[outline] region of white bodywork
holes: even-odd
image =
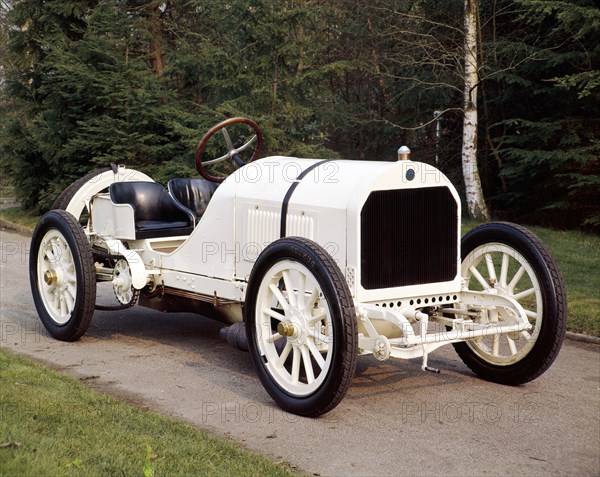
[[[519,333],[531,328],[523,309],[515,300],[499,294],[464,291],[460,270],[460,236],[456,236],[456,275],[448,281],[391,288],[364,289],[361,283],[361,243],[360,224],[361,210],[372,191],[446,186],[460,209],[460,199],[454,187],[442,173],[430,165],[406,160],[395,162],[339,161],[324,162],[310,172],[301,181],[296,178],[304,171],[322,160],[274,156],[255,161],[236,171],[218,187],[200,221],[189,236],[136,240],[132,206],[125,204],[113,204],[107,193],[95,195],[90,205],[92,211],[88,232],[92,241],[101,239],[112,252],[122,254],[130,264],[133,285],[135,289],[166,287],[215,305],[228,304],[230,321],[241,320],[240,306],[244,301],[247,282],[256,258],[267,245],[280,238],[282,204],[292,185],[298,182],[288,200],[286,236],[301,236],[315,241],[329,252],[345,276],[356,306],[359,329],[359,346],[363,353],[372,353],[381,360],[391,356],[405,358],[424,357],[423,368],[427,366],[427,354],[441,345],[492,334]],[[449,319],[443,312],[460,307],[463,301],[485,313],[487,309],[499,307],[515,318],[510,325],[483,326],[469,319]],[[432,316],[422,312],[422,308],[434,301],[438,310]],[[433,321],[439,324],[435,331],[427,327]],[[457,217],[457,230],[460,231],[460,211]],[[413,172],[409,181],[407,174],[410,168]],[[138,180],[150,180],[141,174]],[[415,229],[414,234],[425,233]]]

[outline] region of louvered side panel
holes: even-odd
[[[314,240],[314,219],[311,217],[305,215],[289,214],[287,216],[287,236],[298,236]]]
[[[280,214],[276,212],[256,209],[249,209],[247,215],[247,221],[246,238],[247,244],[255,244],[262,249],[263,248],[270,243],[279,238],[280,220]]]
[[[281,226],[280,219],[281,215],[277,212],[252,208],[247,210],[246,223],[246,230],[245,235],[246,243],[242,245],[244,259],[248,261],[254,261],[258,255],[267,245],[280,238],[280,230]],[[314,240],[315,232],[315,222],[313,217],[297,214],[287,214],[286,236],[299,236]],[[249,253],[250,249],[253,253]]]

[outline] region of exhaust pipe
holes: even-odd
[[[227,327],[220,328],[220,336],[227,341],[228,344],[234,348],[244,351],[248,351],[249,350],[245,327],[245,323],[241,322],[237,322],[232,325]]]

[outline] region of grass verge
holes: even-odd
[[[2,209],[0,209],[0,218],[8,222],[22,226],[28,228],[33,229],[39,220],[40,216],[32,214],[28,212],[23,210],[20,206],[15,206]]]
[[[89,389],[77,380],[24,359],[11,355],[0,348],[0,476],[27,475],[72,476],[121,475],[125,476],[194,475],[228,476],[233,475],[278,476],[294,475],[282,466],[272,463],[262,456],[246,450],[231,442],[211,436],[204,432],[184,423],[145,411]]]

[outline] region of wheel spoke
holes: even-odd
[[[59,249],[59,254],[60,258],[63,262],[67,262],[70,261],[69,253],[69,249],[65,242],[57,240],[57,245]]]
[[[517,353],[517,350],[516,345],[514,340],[507,336],[507,339],[511,354],[514,355],[518,354]]]
[[[320,332],[316,332],[314,336],[315,342],[323,343],[328,345],[332,343],[332,337],[324,335],[324,334]]]
[[[306,304],[305,309],[311,310],[310,309],[314,308],[315,304],[317,301],[319,297],[319,293],[317,289],[313,288],[309,297]]]
[[[316,314],[318,315],[313,316],[307,320],[308,327],[312,327],[317,323],[327,317],[327,311],[324,310],[320,312]]]
[[[508,284],[507,288],[512,294],[512,292],[525,272],[525,268],[522,264],[519,269],[515,274],[513,278],[509,284]]]
[[[63,292],[63,297],[64,301],[66,304],[67,309],[70,313],[73,309],[74,301],[74,299],[66,289],[64,293]]]
[[[284,282],[287,293],[288,300],[289,304],[293,307],[297,307],[297,297],[295,296],[294,289],[291,278],[288,271],[284,270],[282,273],[282,277]]]
[[[306,346],[301,346],[301,353],[305,371],[308,385],[315,381],[314,373],[311,360],[309,351]]]
[[[59,250],[61,250],[56,242],[56,240],[52,240],[49,244],[51,249],[52,259],[54,263],[58,262],[61,258]]]
[[[472,274],[484,289],[490,289],[490,287],[488,283],[483,277],[479,271],[473,266],[469,267],[469,271],[470,270]]]
[[[300,363],[301,359],[301,355],[300,351],[298,347],[293,347],[292,368],[292,383],[296,385],[299,381]]]
[[[278,302],[284,310],[288,310],[290,306],[288,302],[281,292],[278,287],[273,284],[269,284],[269,288],[275,297],[278,301]]]
[[[497,357],[499,354],[500,335],[498,334],[497,334],[493,336],[493,343],[492,354]]]
[[[313,357],[321,369],[324,369],[325,361],[325,360],[322,355],[319,351],[315,343],[310,339],[308,339],[306,343]]]
[[[532,318],[536,319],[538,316],[539,315],[535,312],[530,310],[524,309],[526,316],[530,317],[528,318]]]
[[[529,296],[533,295],[535,292],[535,288],[531,288],[517,294],[513,296],[513,300],[514,299],[518,301]]]
[[[293,347],[293,345],[292,344],[288,342],[282,352],[278,359],[276,366],[279,368],[283,367],[283,366],[289,355]]]
[[[490,283],[492,281],[496,282],[497,278],[495,270],[492,255],[489,253],[487,253],[484,255],[487,267],[489,279],[490,279]]]
[[[531,334],[527,331],[526,330],[522,330],[521,333],[524,338],[528,341],[532,338]]]
[[[501,286],[506,286],[507,284],[508,264],[509,266],[510,257],[505,253],[503,253],[500,274],[500,282]]]
[[[282,335],[277,332],[273,334],[267,339],[268,344],[269,343],[273,343],[278,340],[282,338]]]
[[[280,321],[284,320],[285,318],[285,316],[278,312],[270,308],[265,308],[264,310],[263,308],[263,313],[266,314],[271,317]]]
[[[45,256],[50,263],[54,263],[56,262],[56,258],[52,249],[53,248],[47,248],[44,253]]]
[[[77,289],[74,284],[69,284],[65,290],[65,294],[69,295],[73,300],[76,300],[77,298]]]
[[[305,298],[306,278],[303,273],[299,273],[298,291],[297,300],[297,306],[302,309],[306,308],[305,307]]]

